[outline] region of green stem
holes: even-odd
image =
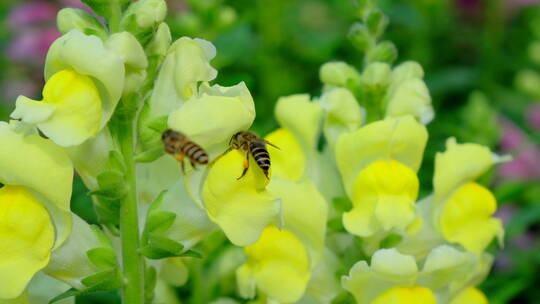
[[[117,2],[113,4],[111,4],[111,14],[109,18],[109,29],[111,33],[115,33],[120,31],[120,21],[122,13],[121,5]]]
[[[119,106],[118,112],[117,138],[124,162],[126,168],[125,173],[125,179],[128,184],[128,192],[125,197],[121,200],[120,217],[120,224],[123,266],[123,271],[125,283],[122,293],[122,301],[126,304],[144,304],[144,259],[138,250],[140,241],[137,206],[136,183],[134,156],[134,144],[135,140],[134,135],[134,123],[135,109],[131,109],[129,103],[135,100],[124,99]]]

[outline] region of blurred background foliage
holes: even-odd
[[[488,295],[492,304],[513,303],[539,303],[540,246],[539,237],[540,208],[540,0],[380,0],[380,8],[390,17],[390,25],[383,38],[395,42],[399,52],[398,62],[414,59],[423,65],[436,112],[436,119],[429,125],[430,141],[420,173],[424,192],[429,192],[435,152],[443,150],[446,137],[454,136],[461,142],[477,142],[488,146],[498,153],[512,155],[514,160],[485,176],[483,180],[494,188],[499,204],[498,214],[505,222],[507,235],[505,248],[499,251],[492,273],[481,287]],[[169,21],[174,38],[184,35],[208,39],[216,45],[218,54],[213,64],[219,71],[217,82],[226,86],[245,80],[256,102],[257,116],[253,129],[264,135],[277,126],[273,116],[273,107],[279,96],[307,92],[315,96],[320,95],[319,67],[330,60],[342,60],[362,69],[362,54],[354,49],[347,38],[347,32],[357,15],[353,0],[170,0]],[[10,0],[0,2],[0,16],[4,21],[0,27],[0,116],[4,121],[12,109],[14,100],[19,94],[39,98],[42,85],[42,66],[48,45],[59,35],[54,28],[55,13],[64,6],[85,7],[76,0],[48,1],[22,1]],[[227,265],[215,265],[209,258],[189,264],[190,276],[185,286],[177,290],[180,295],[191,293],[195,303],[208,303],[217,292],[234,294],[234,279],[218,275]],[[84,185],[76,179],[73,209],[90,222],[96,222]],[[235,251],[229,247],[221,234],[217,234],[201,245],[210,258],[229,254],[234,261]],[[107,293],[79,298],[77,303],[118,303],[118,295]],[[213,276],[224,283],[219,284],[210,280]]]

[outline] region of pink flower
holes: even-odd
[[[37,1],[35,2],[25,3],[18,6],[13,9],[10,14],[8,18],[8,24],[14,29],[18,29],[20,28],[47,22],[54,22],[56,18],[56,14],[58,9],[55,5],[49,2],[43,1]]]
[[[538,103],[534,104],[528,108],[526,115],[526,120],[528,124],[532,129],[536,131],[540,131],[540,102],[536,102]]]
[[[499,168],[499,172],[502,177],[510,179],[529,180],[534,180],[540,178],[540,150],[536,147],[532,145],[529,145],[517,151],[514,155],[514,159],[510,162],[502,164]]]
[[[50,28],[52,29],[36,30],[32,30],[24,32],[14,38],[7,47],[7,56],[12,60],[34,65],[42,66],[49,47],[52,43],[55,40],[61,35],[56,29]]]
[[[502,126],[502,136],[500,142],[502,152],[508,152],[514,150],[518,148],[526,141],[526,137],[524,133],[516,126],[512,122],[502,116],[499,120]]]
[[[79,0],[61,0],[60,2],[63,7],[72,7],[82,9],[87,11],[90,12],[90,8]]]

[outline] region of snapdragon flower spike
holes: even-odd
[[[389,118],[369,124],[354,132],[342,134],[336,145],[336,161],[341,173],[345,188],[353,204],[353,209],[343,215],[343,222],[345,227],[349,232],[359,236],[369,237],[395,229],[404,232],[409,229],[411,233],[417,231],[421,223],[415,213],[415,204],[418,194],[419,185],[416,173],[419,167],[427,140],[427,132],[424,126],[410,116],[399,118]]]
[[[69,209],[73,172],[72,165],[64,151],[49,140],[40,137],[29,132],[19,123],[8,124],[0,121],[0,137],[3,147],[0,151],[0,182],[5,185],[0,190],[0,202],[2,206],[0,213],[0,244],[3,249],[0,253],[0,270],[2,274],[0,288],[0,299],[18,297],[34,274],[48,264],[52,249],[63,245],[71,230],[71,216]]]
[[[466,249],[479,256],[492,240],[496,236],[501,244],[504,233],[501,221],[493,216],[496,210],[496,199],[488,189],[473,181],[489,169],[493,165],[501,160],[487,148],[476,144],[457,144],[454,138],[447,140],[447,148],[445,152],[437,154],[435,162],[434,189],[435,198],[433,216],[434,224],[439,230],[447,241],[460,244]]]
[[[72,30],[55,41],[49,50],[45,65],[45,75],[46,83],[44,88],[42,101],[35,101],[23,96],[18,97],[15,110],[10,116],[35,125],[48,137],[61,146],[71,146],[79,144],[96,135],[106,124],[112,115],[124,88],[125,67],[122,57],[113,51],[108,49],[98,37],[85,35],[78,30]]]

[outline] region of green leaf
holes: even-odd
[[[164,149],[162,145],[161,144],[158,146],[150,149],[139,153],[134,158],[135,162],[143,163],[147,163],[152,162],[164,155]]]
[[[116,289],[122,287],[122,278],[119,273],[117,268],[111,268],[113,269],[104,270],[84,278],[80,281],[89,288],[97,285],[101,285],[103,283],[108,283],[106,284],[112,288],[109,289]]]
[[[57,296],[48,302],[50,304],[55,303],[61,300],[71,297],[78,296],[104,291],[114,290],[118,289],[122,287],[122,279],[117,270],[113,269],[114,270],[104,271],[88,277],[82,280],[83,284],[89,287],[81,290],[73,289],[73,288]]]
[[[146,246],[145,246],[140,249],[141,253],[148,258],[153,259],[161,259],[166,257],[181,256],[184,246],[180,243],[170,239],[169,238],[156,235],[149,235]]]
[[[115,200],[123,198],[127,192],[127,187],[125,183],[124,176],[121,172],[114,170],[109,170],[101,173],[97,176],[97,180],[99,188],[89,192],[89,195],[95,195],[103,197],[108,199]]]
[[[184,251],[184,246],[180,243],[175,241],[168,238],[153,234],[149,234],[146,245],[141,248],[140,251],[141,254],[150,259],[160,259],[172,257],[187,257],[202,258],[202,254],[198,252],[191,250]]]
[[[158,211],[156,212],[152,212],[148,218],[147,222],[145,226],[145,233],[151,234],[152,233],[162,233],[169,229],[172,225],[176,218],[176,214],[172,212],[166,211]]]
[[[115,252],[110,248],[95,248],[90,250],[86,253],[88,258],[92,264],[94,264],[97,268],[101,269],[105,269],[116,268],[117,264]]]

